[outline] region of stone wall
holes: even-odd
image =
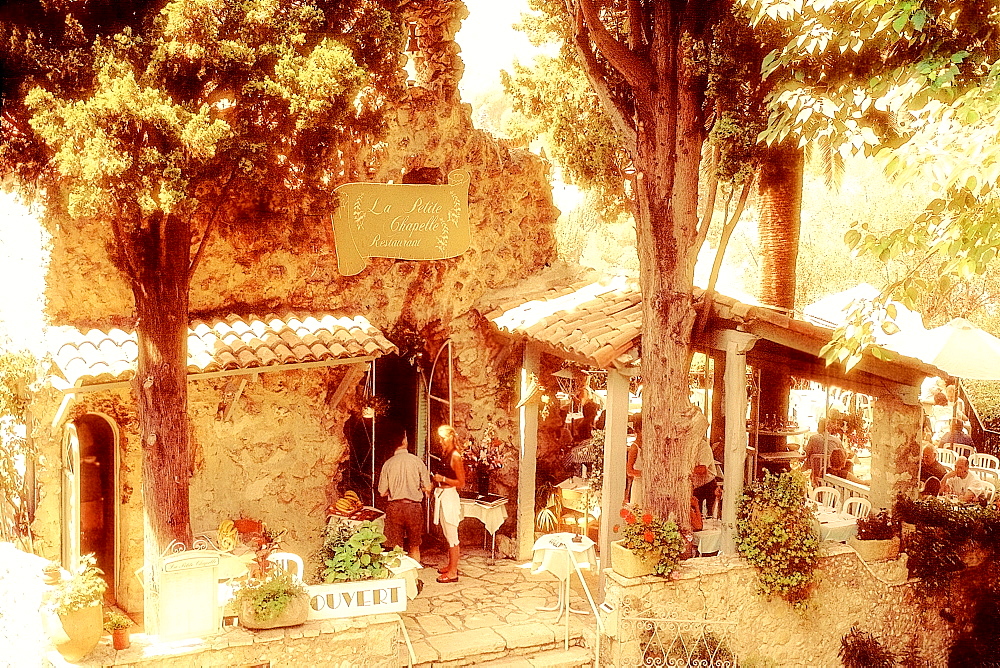
[[[387,333],[402,326],[413,333],[429,357],[449,338],[455,345],[456,426],[462,436],[477,436],[487,423],[496,424],[499,437],[511,444],[495,488],[508,494],[516,483],[516,416],[512,410],[512,377],[501,368],[505,343],[473,309],[484,293],[539,271],[555,258],[553,228],[558,212],[552,204],[548,164],[529,152],[513,149],[472,126],[470,106],[460,102],[456,86],[463,69],[454,37],[467,10],[458,0],[414,0],[403,5],[408,20],[416,22],[420,45],[417,86],[408,88],[395,104],[385,140],[376,146],[360,146],[345,158],[346,181],[399,182],[405,172],[418,168],[467,169],[471,174],[470,198],[471,248],[459,258],[424,262],[372,259],[366,271],[348,278],[338,274],[328,201],[276,202],[260,221],[234,220],[212,233],[191,285],[192,317],[281,313],[305,311],[363,315]],[[336,466],[345,451],[343,428],[351,405],[332,409],[322,404],[332,371],[264,373],[247,387],[228,424],[217,419],[222,382],[196,381],[189,390],[194,468],[191,509],[194,530],[215,529],[222,517],[242,514],[259,517],[275,528],[288,528],[287,548],[307,556],[315,549]],[[45,305],[50,323],[87,328],[134,327],[132,293],[112,269],[106,250],[107,241],[84,221],[62,220],[53,239]],[[60,479],[62,423],[49,430],[58,401],[36,406],[45,458],[39,477],[42,499],[36,524],[44,554],[59,558]],[[122,465],[129,490],[122,511],[124,607],[134,612],[142,606],[137,580],[127,575],[141,565],[140,452],[130,446]],[[128,389],[97,393],[130,402]],[[125,428],[128,443],[140,442]]]
[[[953,640],[953,630],[937,612],[948,605],[944,595],[931,596],[921,592],[915,583],[906,582],[904,560],[867,566],[853,549],[841,544],[825,543],[817,574],[817,583],[804,612],[797,612],[781,599],[768,600],[757,593],[756,570],[738,558],[716,557],[686,560],[670,581],[654,577],[624,578],[606,569],[606,601],[618,611],[633,617],[667,617],[676,619],[736,622],[730,627],[708,627],[719,634],[741,662],[771,662],[777,666],[842,666],[837,656],[843,636],[854,626],[873,634],[898,657],[912,657],[912,661],[903,665],[945,666],[948,648]],[[633,665],[638,643],[622,643],[609,639],[607,652],[602,651],[603,665],[609,665],[617,657],[626,657],[625,665]],[[620,621],[619,637],[626,625]],[[660,640],[667,645],[671,638],[667,636]]]
[[[922,408],[918,405],[907,405],[893,395],[887,393],[878,397],[873,408],[873,423],[871,429],[871,442],[876,445],[872,449],[871,474],[871,499],[874,510],[882,508],[890,509],[898,493],[913,493],[917,476],[917,467],[920,456],[920,447],[914,438],[921,433],[920,425],[923,418]]]

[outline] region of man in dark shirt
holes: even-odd
[[[936,458],[936,447],[930,444],[924,444],[922,451],[922,456],[920,468],[920,480],[925,483],[921,495],[937,495],[940,489],[940,482],[948,470]]]

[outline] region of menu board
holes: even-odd
[[[190,550],[164,556],[158,565],[159,603],[159,638],[165,640],[179,639],[209,635],[220,630],[220,610],[218,600],[218,570],[220,559],[217,552],[206,550]]]

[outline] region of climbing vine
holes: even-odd
[[[816,532],[814,511],[805,504],[806,478],[800,471],[779,474],[766,474],[763,480],[754,482],[746,490],[738,503],[736,544],[739,554],[757,569],[760,591],[767,596],[777,595],[793,604],[796,609],[804,609],[813,584],[813,575],[818,562],[819,539]]]
[[[36,378],[37,360],[28,353],[0,353],[0,541],[17,543],[30,551],[32,539],[30,528],[34,492],[28,473],[35,459],[35,450],[32,442],[27,436],[26,412],[29,402],[29,388]]]

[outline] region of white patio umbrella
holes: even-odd
[[[861,300],[873,300],[879,296],[880,291],[870,284],[862,283],[854,287],[822,298],[810,304],[803,309],[804,317],[815,324],[828,327],[837,327],[845,324],[855,302]],[[908,308],[896,301],[889,301],[896,309],[895,324],[900,328],[898,333],[888,334],[876,327],[874,334],[875,342],[903,354],[913,356],[908,352],[897,348],[897,344],[908,340],[910,336],[903,336],[903,334],[919,336],[927,331],[923,324],[921,314]]]
[[[905,349],[898,352],[910,355],[936,367],[953,376],[964,379],[991,380],[1000,380],[1000,339],[976,326],[964,318],[956,318],[946,324],[909,339]]]

